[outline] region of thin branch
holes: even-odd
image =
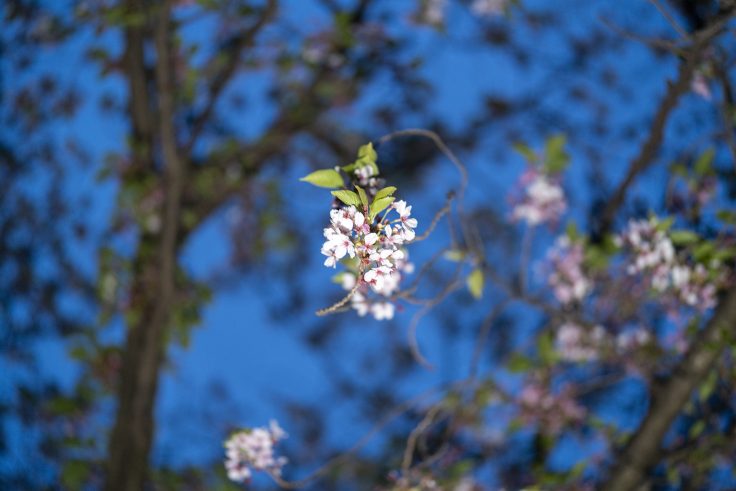
[[[403,456],[402,463],[402,475],[405,476],[409,473],[418,438],[432,425],[436,416],[443,408],[441,404],[437,404],[429,410],[425,416],[409,435]]]
[[[670,13],[658,0],[649,0],[679,35],[685,39],[689,39],[689,34]]]
[[[273,18],[277,10],[277,0],[268,0],[257,20],[239,36],[234,39],[232,45],[227,48],[232,52],[225,65],[213,78],[209,88],[207,102],[201,113],[194,118],[189,139],[184,146],[184,153],[188,154],[194,146],[199,136],[208,122],[221,95],[236,72],[243,52],[247,48],[253,45],[258,34],[267,23]],[[216,55],[221,57],[221,52]]]
[[[441,390],[450,390],[455,384],[444,387],[438,387],[430,389],[403,402],[395,407],[385,415],[362,437],[351,447],[347,450],[339,455],[331,459],[304,478],[294,481],[286,481],[277,475],[271,474],[272,479],[281,487],[285,489],[297,489],[306,486],[330,471],[337,466],[344,462],[367,444],[373,437],[384,429],[389,424],[425,399]]]
[[[511,299],[507,299],[494,306],[484,320],[478,333],[476,340],[473,354],[471,360],[468,379],[471,381],[475,380],[478,372],[483,347],[485,344],[489,333],[494,323],[512,300]]]
[[[340,311],[341,308],[346,305],[357,292],[361,285],[361,274],[356,279],[356,283],[347,295],[339,301],[329,307],[316,311],[316,316],[323,316]]]
[[[461,203],[468,183],[468,176],[466,167],[462,162],[446,144],[436,132],[429,130],[412,128],[393,132],[380,138],[378,142],[382,144],[399,137],[410,136],[415,136],[428,138],[432,140],[440,151],[450,160],[457,169],[461,178],[460,188],[458,194],[458,199]]]

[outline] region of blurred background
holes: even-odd
[[[329,193],[297,180],[313,170],[352,163],[359,146],[374,141],[383,177],[409,202],[423,232],[461,181],[456,169],[428,138],[403,137],[378,145],[381,136],[407,128],[427,128],[437,133],[466,165],[469,177],[462,218],[475,226],[485,262],[512,285],[521,281],[542,298],[548,296],[542,263],[553,240],[571,222],[583,233],[596,232],[602,210],[656,123],[670,80],[682,79],[683,55],[675,46],[683,37],[707,27],[724,7],[719,1],[569,0],[187,0],[151,2],[140,0],[5,0],[0,33],[0,489],[239,489],[225,477],[223,443],[231,430],[278,421],[290,436],[278,448],[289,460],[283,478],[299,480],[357,442],[398,405],[433,388],[449,386],[476,371],[513,394],[521,390],[525,374],[538,364],[537,335],[550,313],[521,302],[507,303],[506,291],[488,283],[479,301],[462,285],[431,308],[400,302],[395,318],[384,322],[350,311],[320,318],[314,313],[345,295],[319,253],[332,202]],[[634,430],[646,412],[648,388],[661,369],[646,361],[631,371],[619,360],[595,376],[615,378],[578,398],[590,422],[551,435],[523,418],[511,404],[462,418],[438,429],[426,445],[451,444],[440,462],[447,489],[517,489],[541,483],[545,489],[579,489],[596,484],[623,435]],[[702,59],[716,60],[694,86],[692,66],[669,109],[656,163],[632,184],[618,218],[685,212],[687,194],[673,182],[672,164],[688,169],[707,147],[714,148],[715,209],[733,207],[734,175],[722,122],[734,116],[727,111],[734,54],[732,33],[709,39]],[[562,179],[569,210],[560,224],[529,230],[510,221],[509,198],[528,164],[514,143],[539,151],[555,135],[565,135],[570,164]],[[310,489],[391,489],[410,432],[424,416],[425,400],[384,425],[366,445],[306,487]],[[467,264],[434,258],[453,243],[452,220],[441,220],[428,239],[410,248],[417,269],[432,261],[416,295],[435,299]],[[734,489],[732,449],[704,471],[708,489]],[[706,489],[681,487],[690,469],[654,480],[654,489]],[[410,351],[410,330],[432,369],[423,366]],[[255,476],[251,489],[276,489],[269,477]],[[580,367],[567,376],[575,382],[592,376]],[[651,325],[669,325],[660,312],[650,314]],[[697,213],[701,225],[716,211]],[[722,401],[722,414],[732,414],[730,401]]]

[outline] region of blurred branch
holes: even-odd
[[[624,179],[618,186],[602,212],[600,220],[596,225],[595,236],[599,240],[609,232],[619,210],[624,203],[629,189],[636,178],[654,164],[664,137],[664,132],[670,115],[677,105],[681,96],[689,91],[693,75],[698,64],[702,59],[705,49],[712,40],[721,33],[733,15],[733,11],[729,11],[711,25],[696,34],[690,48],[686,49],[683,59],[680,63],[677,76],[674,82],[668,83],[665,95],[656,113],[647,137],[640,149],[639,153],[631,163]]]
[[[689,35],[685,30],[679,23],[661,3],[657,0],[650,0],[651,2],[673,28],[681,37],[685,39],[689,39]]]
[[[610,473],[610,477],[603,487],[603,491],[629,491],[636,488],[644,480],[649,469],[659,461],[663,452],[662,445],[664,436],[689,399],[692,393],[713,368],[729,344],[728,334],[736,323],[736,289],[731,289],[722,299],[712,318],[698,335],[687,355],[673,371],[669,379],[655,391],[648,414],[628,444],[621,453],[616,464]]]
[[[453,383],[446,387],[438,387],[430,389],[401,403],[393,408],[384,416],[362,437],[351,447],[344,452],[330,460],[304,478],[293,481],[287,481],[274,474],[270,474],[274,481],[281,487],[285,489],[298,489],[306,486],[329,472],[337,466],[341,464],[362,448],[375,436],[388,425],[425,399],[441,391],[449,390],[459,383]]]
[[[277,10],[277,0],[268,0],[257,20],[247,29],[234,39],[228,48],[229,56],[222,69],[215,74],[209,87],[207,103],[201,113],[195,117],[188,142],[184,146],[184,155],[189,154],[196,143],[199,136],[209,120],[222,93],[237,71],[241,56],[244,50],[253,45],[258,34],[267,23],[273,18]],[[222,56],[222,52],[217,52],[216,57]]]

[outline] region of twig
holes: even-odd
[[[669,12],[664,6],[662,6],[658,0],[650,0],[655,7],[662,15],[679,35],[685,39],[689,39],[689,35]]]
[[[440,151],[450,160],[457,169],[461,177],[461,183],[458,195],[459,201],[462,202],[465,190],[467,188],[468,178],[466,167],[445,143],[442,139],[436,132],[429,130],[412,128],[393,132],[380,138],[379,141],[380,144],[390,141],[398,137],[411,136],[418,136],[428,138],[432,140]]]
[[[329,460],[324,464],[304,478],[293,481],[287,481],[275,474],[270,474],[273,480],[281,487],[285,489],[297,489],[303,487],[317,479],[328,472],[336,466],[345,461],[363,447],[377,434],[381,431],[389,424],[397,418],[425,399],[441,390],[450,390],[456,383],[443,387],[435,387],[409,399],[396,406],[379,420],[372,428],[351,447],[347,450],[339,455]]]
[[[339,311],[355,294],[361,285],[360,275],[359,274],[357,279],[356,277],[356,283],[347,295],[339,301],[329,307],[316,311],[316,316],[324,316]]]

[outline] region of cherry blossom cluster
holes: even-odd
[[[383,279],[382,286],[379,290],[365,282],[361,284],[351,298],[351,307],[362,317],[369,313],[377,320],[391,320],[395,313],[395,305],[390,301],[390,297],[398,291],[403,275],[412,273],[414,269],[414,264],[408,261],[408,254],[405,253],[404,257],[394,261],[395,270],[388,276]],[[340,275],[340,283],[345,290],[351,291],[356,286],[357,276],[351,272],[345,272]],[[369,287],[378,295],[372,297],[369,292]]]
[[[564,361],[575,362],[584,362],[598,360],[600,350],[604,343],[606,338],[606,334],[605,330],[602,326],[598,325],[589,330],[577,324],[570,322],[566,322],[560,326],[556,333],[555,346],[558,353]]]
[[[403,276],[414,271],[404,246],[416,238],[417,219],[412,216],[412,206],[394,197],[395,187],[385,185],[384,179],[379,177],[379,169],[376,162],[377,154],[371,143],[359,147],[357,160],[351,164],[315,171],[301,179],[315,186],[336,189],[330,192],[334,197],[329,226],[323,229],[324,242],[321,248],[325,266],[335,268],[339,262],[347,269],[335,278],[349,293],[348,297],[330,312],[349,302],[361,317],[369,313],[378,320],[390,319],[394,316],[395,306],[391,300],[397,292]]]
[[[544,223],[557,222],[567,209],[567,204],[563,189],[555,179],[535,168],[530,168],[521,176],[517,185],[521,190],[521,196],[515,198],[512,203],[513,207],[511,217],[512,221],[522,221],[531,226],[536,226]]]
[[[528,422],[535,421],[539,422],[541,428],[551,433],[558,433],[566,424],[577,423],[583,420],[586,414],[586,409],[576,402],[569,390],[564,390],[554,394],[537,382],[531,382],[524,386],[519,397],[520,413],[522,419]]]
[[[716,300],[716,287],[710,279],[707,271],[702,264],[690,265],[677,257],[673,243],[655,217],[645,220],[631,220],[625,231],[616,238],[617,245],[627,248],[634,256],[627,268],[629,274],[644,274],[650,278],[652,288],[660,294],[673,294],[680,302],[703,311],[714,307]]]
[[[407,261],[407,253],[400,247],[415,238],[416,219],[411,216],[411,207],[404,201],[398,201],[391,204],[381,219],[376,224],[368,223],[364,214],[352,206],[330,210],[331,226],[324,229],[325,242],[322,247],[322,254],[326,256],[324,264],[329,267],[335,267],[338,261],[346,257],[357,260],[357,272],[343,272],[340,282],[345,290],[353,290],[359,281],[358,288],[351,297],[351,305],[361,317],[370,312],[377,320],[392,319],[396,307],[388,300],[398,289],[403,273],[412,273],[413,265]],[[385,299],[376,301],[369,299],[369,289]]]
[[[275,475],[280,475],[283,466],[287,463],[287,459],[283,457],[277,457],[274,453],[274,448],[276,444],[287,436],[276,421],[272,420],[268,427],[260,427],[236,432],[225,442],[226,454],[225,468],[229,479],[240,482],[250,479],[253,470],[258,471],[265,471]]]
[[[551,271],[547,279],[548,283],[551,288],[556,299],[564,306],[581,301],[590,291],[592,287],[592,282],[585,274],[583,269],[584,251],[582,243],[572,242],[568,236],[564,235],[557,238],[554,245],[548,253],[547,258],[551,267]]]

